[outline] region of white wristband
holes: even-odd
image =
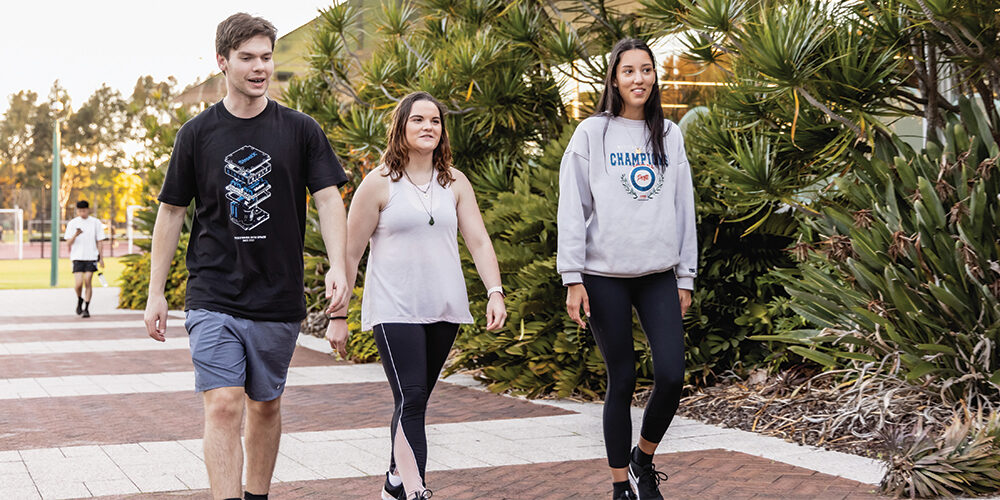
[[[501,296],[501,297],[505,297],[502,286],[496,286],[487,290],[487,298],[488,298],[494,293],[499,292]]]

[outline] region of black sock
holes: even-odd
[[[619,495],[625,491],[630,490],[630,486],[628,481],[623,481],[621,482],[613,482],[613,496],[617,497]]]
[[[245,495],[244,500],[268,500],[268,495],[267,493],[260,495],[251,493],[247,491],[245,491]]]
[[[78,306],[82,306],[84,302],[84,299],[82,297],[78,296]]]
[[[638,446],[636,446],[632,455],[632,460],[640,465],[647,465],[652,463],[653,455],[644,453]]]
[[[85,302],[84,303],[84,310],[90,311],[89,310],[89,301]]]

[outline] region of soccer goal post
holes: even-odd
[[[11,214],[14,220],[13,227],[15,238],[15,243],[17,247],[17,256],[18,260],[23,260],[24,239],[23,230],[24,226],[23,213],[23,209],[17,208],[12,209],[0,209],[0,215],[5,214]],[[0,233],[3,233],[3,227],[0,225]]]

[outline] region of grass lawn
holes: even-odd
[[[0,289],[18,289],[49,288],[51,259],[35,259],[23,260],[9,259],[0,260]],[[74,277],[72,273],[72,262],[68,259],[59,259],[58,266],[58,281],[56,286],[60,288],[72,288],[74,284]],[[104,275],[110,286],[118,286],[118,279],[124,267],[119,257],[106,258]],[[93,283],[95,287],[101,287],[95,272]]]

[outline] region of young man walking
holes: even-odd
[[[95,217],[90,217],[90,210],[89,203],[85,200],[80,200],[76,205],[76,217],[68,222],[64,236],[69,245],[75,283],[74,287],[77,297],[76,314],[84,318],[90,318],[89,307],[93,292],[92,281],[93,273],[98,271],[98,263],[103,269],[104,263],[102,259],[101,242],[106,239],[103,223]]]
[[[346,222],[344,206],[338,189],[347,179],[322,130],[312,118],[267,99],[276,29],[268,21],[240,12],[219,24],[216,37],[217,62],[226,79],[227,97],[186,123],[179,131],[159,199],[160,205],[153,233],[151,272],[145,322],[150,337],[164,342],[168,312],[163,290],[189,202],[196,201],[187,255],[186,323],[195,372],[196,390],[203,393],[205,419],[204,453],[213,499],[267,499],[281,433],[280,401],[301,321],[306,315],[303,288],[303,243],[308,190],[315,199],[331,269],[326,278],[326,294],[334,304],[344,305],[348,297],[344,268]],[[239,435],[244,408],[247,482],[245,492],[241,483],[244,456]]]

